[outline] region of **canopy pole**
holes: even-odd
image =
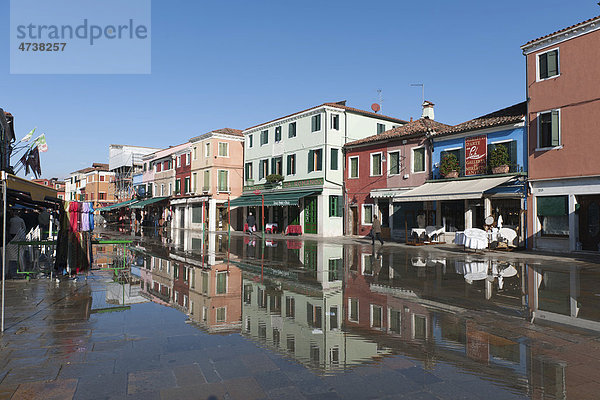
[[[2,299],[1,317],[0,328],[0,333],[4,333],[5,309],[5,285],[6,263],[6,247],[8,243],[6,235],[7,215],[7,179],[5,171],[1,171],[1,179],[3,183],[3,225],[2,229],[3,233],[2,240],[3,238],[2,255],[2,291],[1,295]]]

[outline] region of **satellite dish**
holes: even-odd
[[[381,110],[381,106],[377,103],[374,103],[371,105],[371,109],[376,113],[380,111]]]

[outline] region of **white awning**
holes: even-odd
[[[399,202],[424,201],[449,200],[476,199],[482,198],[484,192],[509,181],[515,177],[512,176],[497,177],[461,180],[433,182],[425,183],[424,185],[400,194],[394,197],[393,202]]]
[[[406,188],[404,189],[375,189],[370,192],[370,197],[373,198],[391,198],[395,197],[400,196],[410,190],[412,189],[410,188]]]

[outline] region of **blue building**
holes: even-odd
[[[522,244],[525,237],[526,182],[527,172],[527,138],[525,122],[526,110],[526,103],[524,102],[460,124],[432,135],[430,139],[432,146],[430,179],[423,185],[408,191],[397,197],[394,201],[424,201],[424,210],[435,215],[436,225],[444,226],[447,232],[461,231],[470,228],[484,228],[485,217],[502,215],[503,226],[516,229]],[[495,165],[491,159],[503,161],[501,166]],[[449,163],[444,159],[455,160]]]

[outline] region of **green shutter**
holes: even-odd
[[[552,113],[552,122],[551,127],[552,131],[551,145],[554,146],[558,146],[560,143],[559,132],[560,124],[559,115],[559,111],[557,110],[553,110]]]
[[[289,154],[287,157],[287,164],[286,173],[287,175],[291,175],[291,157]]]
[[[175,188],[175,192],[178,193],[180,192],[180,182],[181,182],[178,178],[175,183],[176,183]]]
[[[329,217],[331,217],[335,215],[335,206],[334,204],[335,200],[335,196],[331,196],[330,194],[329,199]]]
[[[311,119],[311,132],[317,131],[316,130],[316,116],[313,116]]]
[[[316,162],[316,169],[317,171],[321,171],[322,169],[322,150],[317,150],[315,151],[317,159]]]
[[[548,53],[547,54],[547,76],[550,77],[557,75],[558,75],[558,50],[555,50]]]
[[[459,175],[462,176],[465,174],[465,149],[463,146],[458,152],[459,168]]]
[[[544,79],[548,77],[548,70],[547,53],[539,55],[539,73],[540,79]]]
[[[314,161],[315,155],[313,150],[309,150],[308,157],[308,171],[309,173],[314,171]]]
[[[332,148],[331,151],[331,170],[337,170],[338,168],[338,149]]]
[[[276,160],[277,159],[273,158],[271,160],[271,174],[276,174]]]
[[[399,168],[399,153],[397,152],[392,152],[394,153],[390,153],[389,158],[390,158],[389,169],[389,174],[398,174],[400,173]]]
[[[342,217],[343,215],[343,196],[338,196],[337,207],[337,214],[335,214],[339,217]]]
[[[509,164],[511,168],[511,171],[515,172],[519,172],[518,169],[518,159],[517,144],[517,140],[513,140],[507,144],[508,146],[510,160],[509,158]]]

